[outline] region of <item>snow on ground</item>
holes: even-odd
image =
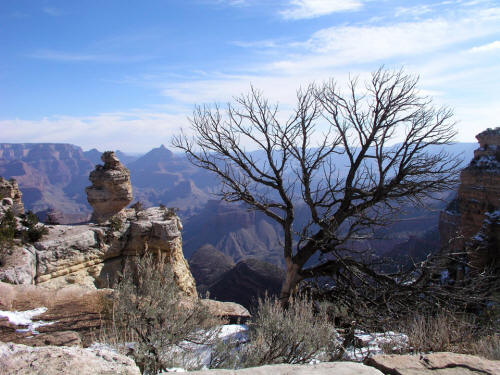
[[[184,341],[170,351],[170,355],[180,355],[185,363],[190,367],[202,367],[202,369],[207,369],[210,363],[212,352],[212,346],[209,344],[197,344],[190,342]],[[247,340],[246,332],[249,328],[245,325],[237,324],[232,324],[228,325],[224,325],[203,333],[208,341],[212,338],[217,338],[225,340],[223,341],[244,342]],[[183,369],[175,369],[179,372]]]
[[[8,318],[9,322],[16,325],[21,326],[27,326],[27,328],[17,329],[16,328],[16,332],[30,332],[34,334],[38,334],[37,328],[39,327],[53,324],[54,322],[37,321],[33,321],[33,318],[47,311],[47,307],[40,307],[32,310],[20,311],[6,311],[0,310],[0,317],[4,317]]]
[[[356,339],[356,345],[345,349],[344,360],[355,361],[362,361],[369,356],[383,353],[385,348],[394,351],[404,349],[408,344],[408,337],[404,334],[390,331],[382,333],[375,333],[371,334],[358,330],[356,330],[354,335]],[[200,367],[207,370],[212,352],[212,348],[210,344],[196,344],[192,342],[183,341],[178,346],[172,347],[166,355],[181,358],[186,367]],[[205,335],[206,338],[217,337],[224,340],[230,340],[242,343],[246,342],[248,326],[244,325],[231,324],[218,327],[214,330],[202,332],[201,335]],[[94,343],[90,348],[104,348],[110,350],[117,351],[113,347],[100,343]],[[166,373],[161,373],[158,375],[174,372],[188,372],[184,369],[179,367],[168,368]],[[127,343],[126,345],[129,349],[133,348],[134,343]],[[318,363],[319,361],[315,359],[310,363]],[[339,345],[343,342],[339,336]]]
[[[344,355],[345,359],[353,361],[362,361],[369,356],[384,353],[384,347],[389,346],[391,350],[396,351],[407,347],[408,343],[408,337],[404,334],[390,331],[382,333],[375,333],[371,334],[358,330],[356,330],[354,335],[358,342],[357,346],[347,348]]]

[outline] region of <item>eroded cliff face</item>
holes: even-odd
[[[89,179],[92,183],[92,186],[86,188],[88,202],[92,206],[93,210],[91,221],[98,222],[104,222],[119,212],[129,204],[132,200],[132,186],[130,180],[130,172],[119,160],[112,151],[102,153],[101,159],[105,165],[97,165],[95,170],[90,173]]]
[[[0,178],[0,201],[4,199],[11,199],[13,202],[5,202],[5,205],[10,205],[12,210],[15,215],[18,215],[24,213],[24,205],[22,201],[22,194],[19,188],[17,181],[14,179],[7,180],[1,177]]]
[[[490,214],[500,207],[500,128],[486,130],[476,136],[480,146],[474,153],[474,158],[466,168],[461,172],[457,198],[448,206],[447,210],[441,213],[439,227],[440,231],[442,248],[446,251],[453,252],[461,252],[466,251],[471,262],[474,267],[480,268],[487,264],[484,254],[479,248],[489,247],[489,245],[479,246],[477,239],[480,232],[488,233],[481,238],[494,240],[500,232]],[[489,257],[492,251],[488,251]]]
[[[56,289],[75,284],[92,289],[108,287],[112,287],[117,277],[118,272],[122,272],[126,261],[134,261],[134,257],[150,252],[162,262],[170,264],[180,290],[189,296],[196,296],[196,285],[182,252],[181,224],[178,217],[161,208],[150,208],[139,212],[131,209],[123,211],[113,222],[102,225],[91,224],[74,226],[68,225],[47,225],[48,233],[39,241],[33,244],[18,244],[12,248],[11,254],[7,254],[0,269],[0,280],[15,284],[35,284],[49,288]]]

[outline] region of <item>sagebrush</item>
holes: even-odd
[[[305,296],[296,296],[290,298],[286,307],[276,299],[266,298],[259,300],[257,309],[248,325],[247,340],[243,343],[239,341],[228,342],[214,350],[211,366],[223,368],[249,367],[282,363],[298,364],[309,363],[312,359],[331,360],[337,359],[342,355],[335,328],[322,308],[315,312],[313,301]]]
[[[147,255],[127,264],[121,279],[115,289],[112,311],[112,325],[106,329],[108,340],[123,348],[126,342],[133,343],[133,357],[144,374],[155,374],[168,368],[177,366],[190,367],[198,365],[184,363],[182,354],[189,348],[188,343],[203,344],[210,340],[210,336],[205,333],[220,322],[211,315],[206,307],[182,295],[167,264],[159,263],[151,256]]]

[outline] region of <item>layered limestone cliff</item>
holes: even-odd
[[[97,225],[93,224],[72,226],[68,225],[47,225],[48,233],[40,240],[32,245],[27,244],[15,246],[10,254],[5,255],[4,265],[0,267],[0,280],[16,284],[35,284],[54,289],[60,288],[74,283],[92,289],[112,286],[116,279],[118,272],[122,272],[126,261],[133,261],[134,257],[149,252],[158,257],[159,261],[170,264],[176,281],[181,290],[188,296],[196,296],[195,282],[182,252],[181,224],[179,218],[162,208],[150,208],[143,211],[125,210],[109,225]]]
[[[20,190],[16,180],[14,179],[7,180],[1,177],[0,178],[0,202],[4,199],[12,199],[11,208],[14,214],[17,215],[24,213],[24,205],[22,201],[22,194]]]
[[[450,252],[468,252],[468,256],[474,267],[481,268],[488,264],[483,252],[477,249],[490,246],[486,244],[481,245],[477,243],[479,232],[485,232],[482,238],[494,239],[500,232],[491,215],[500,205],[500,128],[486,130],[476,136],[480,146],[474,153],[474,158],[466,168],[461,171],[457,198],[441,213],[439,227],[440,231],[442,248]]]
[[[95,170],[90,173],[89,179],[92,183],[92,186],[86,188],[87,198],[94,211],[92,215],[91,221],[98,222],[104,222],[119,212],[129,204],[132,200],[132,188],[130,180],[130,172],[118,159],[112,151],[102,153],[101,159],[105,165],[97,165]]]

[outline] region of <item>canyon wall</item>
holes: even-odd
[[[476,136],[479,143],[479,148],[475,150],[473,159],[467,167],[463,169],[460,175],[460,183],[457,198],[449,204],[446,210],[441,213],[439,225],[442,249],[447,252],[454,253],[466,252],[473,268],[482,269],[487,263],[483,252],[478,249],[485,247],[492,248],[487,244],[480,244],[477,240],[488,241],[496,241],[497,231],[497,216],[495,212],[500,206],[500,128],[489,128]],[[499,250],[493,258],[500,258]]]

